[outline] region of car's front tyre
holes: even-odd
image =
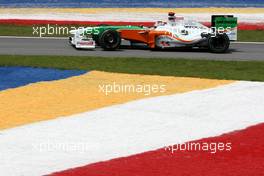
[[[107,30],[103,32],[99,39],[100,46],[105,50],[114,50],[118,49],[121,44],[121,39],[120,35],[117,31],[113,30]]]

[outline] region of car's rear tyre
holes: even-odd
[[[224,53],[228,51],[230,43],[229,36],[228,38],[227,34],[223,33],[224,34],[218,34],[215,36],[209,36],[208,39],[208,46],[210,51],[214,53]]]
[[[103,32],[99,39],[99,43],[101,47],[105,50],[114,50],[118,49],[121,43],[121,38],[118,32],[114,30],[107,30]]]

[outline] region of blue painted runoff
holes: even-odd
[[[23,67],[0,67],[0,91],[12,88],[14,88],[27,85],[27,84],[39,82],[44,81],[50,81],[68,78],[74,76],[83,75],[81,74],[87,73],[87,71],[79,70],[63,70],[47,68],[43,68]]]

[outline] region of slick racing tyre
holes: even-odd
[[[224,53],[228,51],[230,43],[229,36],[228,38],[227,34],[223,33],[224,34],[218,34],[215,36],[209,36],[208,39],[208,46],[210,51],[214,53]]]
[[[103,32],[99,39],[100,46],[105,50],[114,50],[118,49],[121,43],[121,38],[118,32],[114,30],[107,30]]]

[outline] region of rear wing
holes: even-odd
[[[216,28],[217,29],[221,28],[226,30],[228,36],[231,41],[236,41],[237,39],[237,25],[238,25],[237,21],[237,17],[235,17],[232,15],[212,15],[211,20],[211,26]]]

